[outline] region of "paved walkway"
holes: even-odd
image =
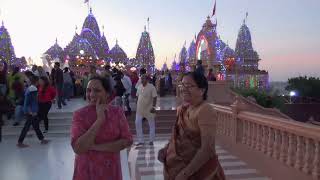
[[[0,145],[0,180],[65,180],[72,179],[73,170],[74,154],[71,148],[69,137],[50,137],[51,141],[48,145],[40,145],[39,141],[33,136],[26,139],[26,141],[31,147],[24,149],[20,149],[16,148],[16,138],[3,139],[3,141]],[[170,134],[157,135],[153,148],[152,146],[146,146],[139,148],[132,147],[130,150],[123,151],[121,156],[122,158],[123,180],[131,179],[136,180],[157,180],[163,179],[162,172],[162,164],[156,159],[158,150],[164,146],[169,138]],[[243,161],[229,153],[218,145],[217,144],[216,149],[221,163],[229,180],[230,179],[234,179],[263,180],[268,178],[260,176],[257,170],[249,166]],[[57,110],[55,106],[52,107],[51,115],[63,115],[71,112],[83,106],[86,103],[81,99],[73,99],[65,109]],[[167,109],[175,109],[175,101],[174,97],[165,97],[158,100],[158,109],[166,110]]]

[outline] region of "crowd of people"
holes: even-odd
[[[6,115],[9,119],[13,119],[12,125],[16,126],[20,124],[22,119],[26,120],[20,134],[17,145],[20,149],[29,146],[23,143],[31,125],[42,145],[50,142],[43,136],[49,129],[48,113],[55,101],[59,110],[75,95],[83,95],[84,99],[88,101],[88,105],[74,112],[71,130],[71,146],[76,154],[73,180],[100,179],[109,178],[121,180],[120,151],[133,145],[133,138],[126,117],[131,114],[130,98],[137,98],[137,106],[135,118],[137,141],[134,146],[138,147],[146,145],[142,128],[143,119],[149,122],[149,140],[147,145],[153,146],[155,137],[155,122],[157,97],[156,82],[164,80],[165,88],[169,90],[173,87],[171,73],[162,73],[160,77],[147,75],[146,70],[142,68],[139,72],[139,76],[135,73],[119,70],[106,65],[103,70],[97,71],[96,66],[90,66],[90,71],[83,76],[80,81],[75,79],[73,74],[68,68],[60,69],[60,63],[56,62],[50,74],[46,73],[41,67],[33,66],[30,71],[20,72],[19,67],[12,67],[10,71],[5,63],[0,62],[0,118]],[[207,179],[225,180],[225,177],[214,148],[215,138],[216,116],[215,112],[207,102],[208,81],[200,67],[197,71],[181,75],[179,86],[183,102],[181,106],[177,108],[177,117],[171,138],[166,146],[158,152],[158,160],[164,164],[164,180]],[[39,125],[42,120],[44,124],[44,130],[41,130]],[[0,126],[4,123],[0,120]]]
[[[62,72],[59,62],[55,63],[54,67],[51,72],[45,72],[43,68],[35,65],[29,70],[22,72],[19,67],[13,66],[9,67],[5,62],[0,62],[0,102],[1,106],[0,111],[0,141],[1,139],[1,127],[4,123],[2,118],[6,116],[8,120],[12,120],[12,126],[19,126],[23,119],[25,122],[20,135],[17,146],[20,147],[29,147],[22,142],[29,131],[31,124],[42,144],[49,143],[44,138],[43,134],[49,130],[49,123],[48,114],[53,103],[57,100],[58,109],[62,109],[62,105],[67,105],[65,99],[69,100],[73,96],[74,78],[73,73],[66,67]],[[44,124],[44,129],[40,130],[39,124],[42,120]]]

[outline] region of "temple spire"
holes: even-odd
[[[90,14],[92,14],[92,7],[90,7]]]
[[[104,24],[102,27],[103,35],[104,37]]]
[[[144,32],[146,32],[146,24],[144,27]]]
[[[56,38],[55,43],[58,44],[58,40],[56,36]]]

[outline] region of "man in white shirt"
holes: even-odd
[[[144,145],[142,122],[143,118],[145,118],[148,120],[149,128],[149,145],[153,145],[153,143],[155,136],[155,108],[157,100],[157,94],[156,89],[153,85],[148,82],[147,77],[145,74],[141,76],[141,85],[138,86],[137,93],[138,100],[137,103],[136,119],[135,121],[137,137],[138,137],[138,141],[137,146]]]
[[[130,78],[126,75],[121,72],[122,77],[121,80],[121,81],[123,85],[126,90],[125,94],[124,92],[125,100],[125,104],[127,108],[128,113],[131,114],[131,109],[129,99],[131,92],[132,83]]]

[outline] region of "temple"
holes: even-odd
[[[139,44],[137,50],[135,58],[129,59],[126,53],[122,48],[117,39],[115,46],[110,49],[104,32],[101,34],[99,26],[97,21],[95,17],[92,12],[91,8],[89,14],[85,19],[80,35],[76,31],[73,38],[70,42],[64,49],[58,45],[58,41],[44,53],[50,67],[53,61],[59,61],[63,64],[65,64],[71,68],[77,76],[82,76],[84,73],[89,71],[89,65],[95,65],[100,68],[107,64],[111,64],[113,66],[125,66],[125,68],[129,69],[133,67],[140,69],[141,68],[146,68],[149,74],[155,73],[155,58],[150,36],[150,33],[145,29],[142,33]]]
[[[218,80],[228,80],[233,87],[248,88],[258,88],[265,89],[269,88],[269,76],[267,71],[263,70],[259,70],[259,63],[260,59],[258,53],[253,49],[250,31],[244,20],[239,31],[235,49],[235,51],[219,37],[217,31],[217,20],[214,24],[208,16],[200,31],[195,38],[196,41],[192,40],[187,52],[185,45],[183,47],[180,53],[179,62],[173,61],[172,70],[181,72],[194,70],[198,60],[202,61],[202,64],[206,70],[206,74],[211,68]]]

